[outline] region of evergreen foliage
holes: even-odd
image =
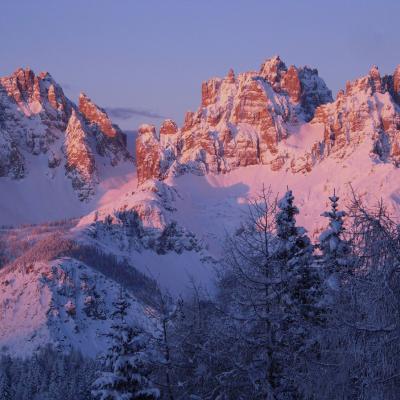
[[[5,400],[91,400],[90,388],[95,376],[96,371],[99,367],[95,361],[85,358],[79,353],[74,351],[69,354],[64,354],[50,347],[47,347],[42,349],[28,358],[23,359],[17,358],[12,358],[7,355],[3,355],[0,359],[0,399]]]
[[[351,252],[351,246],[343,237],[345,232],[344,223],[345,211],[338,210],[338,204],[339,198],[334,191],[333,196],[329,197],[331,204],[331,210],[323,212],[321,215],[329,219],[329,224],[326,230],[319,236],[319,247],[322,253],[323,264],[327,273],[327,274],[336,276],[344,273],[348,273],[351,266],[352,261],[350,256]]]
[[[112,341],[112,345],[107,356],[106,366],[108,370],[103,372],[99,378],[94,382],[92,394],[96,399],[103,400],[154,400],[159,398],[159,391],[152,387],[147,377],[148,373],[146,362],[146,339],[144,333],[137,328],[132,327],[127,324],[125,319],[129,305],[124,296],[122,289],[119,298],[114,302],[116,322],[113,324],[111,333]]]

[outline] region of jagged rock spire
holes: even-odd
[[[234,83],[235,81],[235,74],[233,69],[231,68],[230,68],[227,75],[226,80],[226,81],[230,83]]]
[[[28,153],[35,156],[47,155],[48,159],[47,166],[50,170],[45,173],[51,177],[66,176],[72,180],[72,185],[81,200],[88,200],[94,193],[97,181],[96,155],[100,156],[104,165],[110,164],[113,166],[122,161],[132,160],[126,148],[126,137],[118,127],[112,123],[105,111],[93,103],[86,94],[81,94],[78,107],[66,97],[62,89],[48,72],[42,72],[37,75],[29,67],[17,69],[12,75],[0,78],[0,110],[10,110],[1,116],[2,121],[1,132],[2,145],[0,151],[0,176],[10,176],[14,178],[27,177],[30,172],[25,163],[25,159],[22,155]],[[67,169],[61,174],[55,174],[59,167]]]

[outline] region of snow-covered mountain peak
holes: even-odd
[[[331,154],[342,157],[351,154],[357,146],[368,141],[372,144],[367,150],[371,153],[371,163],[376,156],[382,162],[393,162],[396,166],[398,162],[398,154],[400,122],[400,109],[396,97],[395,83],[394,75],[381,76],[377,67],[373,66],[367,75],[346,84],[346,90],[339,93],[335,102],[319,107],[311,124],[324,124],[324,136],[323,143],[325,156]]]
[[[67,116],[71,105],[66,99],[61,87],[57,84],[49,73],[45,72],[35,75],[34,71],[28,67],[18,69],[9,76],[0,78],[0,86],[12,100],[16,103],[20,110],[28,116],[44,112],[52,113],[52,109],[66,113],[64,116],[64,121]]]
[[[108,116],[106,111],[95,104],[85,93],[81,92],[79,98],[79,110],[87,121],[91,124],[96,124],[100,129],[103,134],[109,138],[117,138],[121,143],[126,145],[126,137],[118,127],[119,126],[114,125]]]
[[[281,80],[282,76],[287,70],[285,63],[280,59],[279,55],[276,55],[271,58],[267,59],[261,66],[260,72],[260,76],[269,81],[273,87],[275,82],[279,82]]]
[[[147,137],[145,146],[143,137],[139,137],[136,148],[139,183],[151,178],[163,179],[169,175],[179,175],[188,171],[196,174],[225,173],[239,167],[261,164],[270,166],[271,170],[287,169],[295,173],[299,172],[306,173],[331,154],[343,157],[352,153],[356,145],[368,137],[370,144],[371,161],[377,156],[382,162],[396,161],[399,112],[398,105],[400,74],[398,68],[393,75],[381,77],[377,67],[373,66],[367,75],[346,84],[346,90],[338,93],[337,99],[333,101],[331,93],[314,68],[286,66],[279,56],[274,56],[263,63],[259,72],[248,72],[239,74],[235,77],[232,70],[225,79],[214,78],[202,83],[202,99],[199,111],[187,113],[182,127],[166,141],[153,130]],[[296,135],[301,130],[302,136]]]
[[[33,174],[42,171],[42,177],[47,177],[49,186],[54,185],[59,191],[61,186],[71,186],[76,193],[76,198],[87,201],[95,194],[97,186],[105,175],[111,175],[104,169],[111,169],[119,164],[127,162],[132,164],[132,159],[126,146],[126,136],[110,119],[105,111],[96,105],[85,95],[80,96],[79,107],[66,97],[60,85],[46,71],[37,75],[29,68],[19,68],[12,75],[0,78],[0,177],[15,179],[33,179]]]

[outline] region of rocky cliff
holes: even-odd
[[[360,143],[369,143],[372,158],[376,158],[382,162],[392,162],[397,165],[400,159],[399,135],[400,67],[391,75],[381,77],[377,67],[373,67],[368,75],[347,84],[345,91],[340,91],[334,102],[330,91],[316,70],[308,67],[298,68],[294,66],[287,68],[284,62],[277,56],[265,61],[258,72],[247,72],[236,75],[231,69],[225,78],[214,78],[202,84],[202,98],[201,105],[197,112],[188,112],[180,129],[171,120],[165,121],[158,134],[153,126],[141,126],[137,142],[137,164],[139,183],[151,178],[162,179],[169,175],[178,175],[188,171],[202,175],[208,173],[226,173],[238,167],[259,164],[269,165],[272,170],[287,169],[294,173],[300,172],[307,173],[319,162],[328,156],[345,157]]]
[[[339,92],[335,101],[331,104],[318,107],[311,124],[323,124],[323,135],[318,153],[319,158],[328,156],[331,154],[336,157],[344,157],[353,151],[360,144],[369,141],[370,145],[371,157],[376,156],[381,162],[392,162],[397,166],[400,160],[399,136],[400,132],[399,66],[393,75],[381,76],[377,67],[373,66],[367,75],[352,82],[347,82],[346,89]]]
[[[8,177],[12,179],[20,179],[30,174],[31,157],[46,158],[50,176],[54,176],[56,170],[61,169],[66,177],[70,179],[73,187],[81,200],[87,200],[93,195],[99,176],[98,163],[108,164],[114,166],[123,161],[133,161],[126,147],[126,137],[117,126],[113,125],[106,112],[93,103],[86,95],[81,94],[78,106],[66,97],[60,85],[56,83],[49,73],[41,73],[37,75],[30,69],[19,69],[9,76],[0,78],[0,177]]]

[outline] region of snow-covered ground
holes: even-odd
[[[35,262],[28,268],[16,270],[5,270],[0,273],[1,320],[8,323],[1,323],[0,336],[0,341],[3,351],[10,351],[15,355],[23,355],[28,354],[42,345],[49,343],[62,349],[69,349],[72,345],[87,355],[95,356],[109,346],[107,334],[112,323],[112,315],[115,310],[112,303],[116,301],[120,292],[120,286],[114,281],[95,271],[83,263],[69,258],[63,258],[48,262]],[[145,329],[152,329],[154,323],[150,311],[130,293],[130,317]]]
[[[371,205],[382,199],[390,206],[395,213],[399,214],[400,186],[400,170],[391,164],[372,161],[367,149],[371,146],[366,143],[357,148],[350,158],[343,159],[329,158],[324,160],[310,172],[294,174],[288,171],[273,171],[267,166],[251,166],[237,169],[227,174],[199,176],[185,175],[168,181],[177,191],[179,195],[176,201],[176,220],[206,240],[212,248],[220,249],[220,245],[215,239],[221,239],[226,231],[230,232],[237,225],[248,207],[248,201],[256,198],[261,191],[263,185],[277,195],[282,195],[288,187],[293,191],[296,203],[300,210],[298,221],[308,229],[311,235],[327,223],[319,215],[327,209],[329,203],[328,196],[332,195],[334,188],[340,197],[340,206],[345,207],[351,197],[351,187]],[[290,143],[296,143],[291,138]]]
[[[98,207],[118,197],[120,192],[136,188],[136,175],[134,165],[130,162],[122,163],[114,167],[98,165],[99,169],[104,177],[97,187],[95,196],[87,202],[79,200],[75,191],[66,176],[64,171],[61,167],[54,170],[54,175],[49,176],[49,169],[47,165],[47,155],[30,156],[27,161],[29,173],[25,178],[17,180],[6,177],[0,178],[0,225],[10,225],[17,226],[23,224],[39,223],[83,216]]]

